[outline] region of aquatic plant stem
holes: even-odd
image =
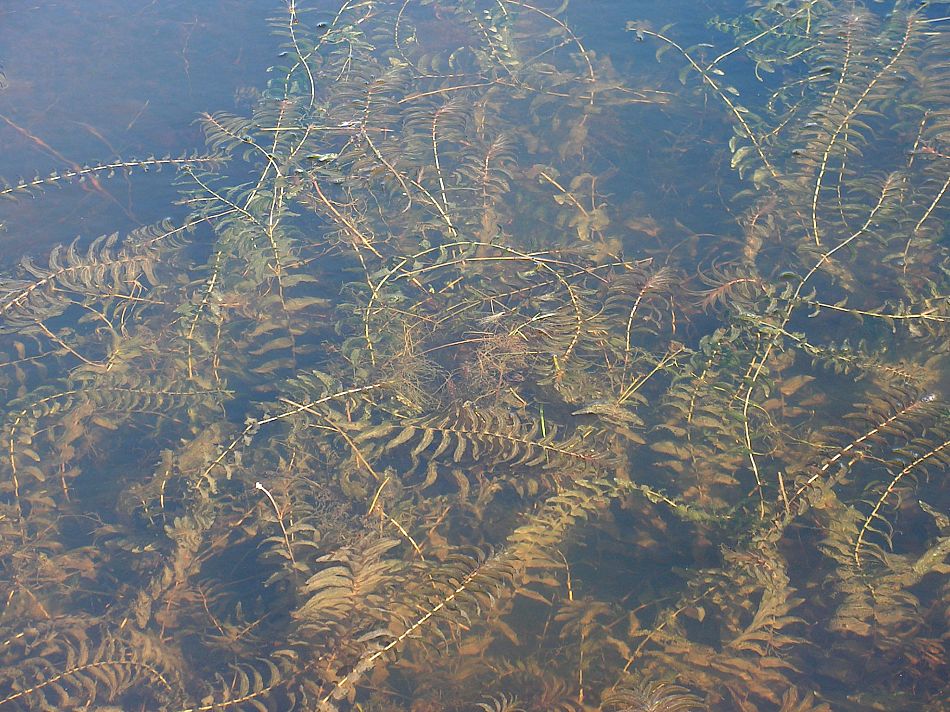
[[[284,524],[282,513],[273,496],[269,490],[259,481],[255,482],[255,488],[263,492],[273,507],[279,525],[281,529],[288,554],[292,563],[296,566],[296,561],[289,539],[288,533]]]

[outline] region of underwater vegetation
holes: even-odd
[[[570,21],[574,8],[545,0],[344,0],[331,12],[292,0],[274,5],[275,65],[250,113],[202,115],[207,150],[190,156],[129,158],[1,183],[0,195],[16,201],[70,183],[163,168],[175,177],[184,218],[58,247],[23,263],[0,284],[0,710],[347,710],[622,711],[947,709],[950,574],[950,279],[950,57],[945,3],[750,2],[742,17],[711,20],[705,42],[688,46],[676,29],[630,18],[627,37],[643,67],[632,73],[591,49]]]

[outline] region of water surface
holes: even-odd
[[[930,710],[946,708],[950,433],[947,348],[950,299],[947,212],[950,118],[946,3],[848,2],[429,0],[123,2],[101,0],[0,6],[0,196],[0,453],[0,710],[538,710]]]

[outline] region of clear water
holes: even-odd
[[[947,710],[950,413],[948,406],[950,82],[947,3],[605,1],[369,0],[150,2],[95,1],[0,5],[0,398],[0,709],[197,710]]]

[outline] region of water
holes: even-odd
[[[792,3],[479,0],[153,3],[98,0],[0,8],[1,226],[0,419],[0,709],[197,710],[936,710],[947,706],[948,388],[947,116],[947,3]]]
[[[3,8],[0,35],[7,86],[0,95],[0,127],[6,178],[27,177],[93,161],[107,161],[116,157],[178,154],[199,149],[204,141],[195,121],[200,112],[237,109],[241,91],[261,84],[273,44],[265,29],[270,8],[263,3],[97,2],[58,2]],[[168,215],[176,192],[167,188],[168,180],[125,181],[121,179],[99,189],[67,188],[67,197],[37,203],[22,200],[5,214],[6,238],[15,240],[15,252],[38,252],[83,234],[88,237],[150,223]],[[6,250],[5,259],[17,259]]]

